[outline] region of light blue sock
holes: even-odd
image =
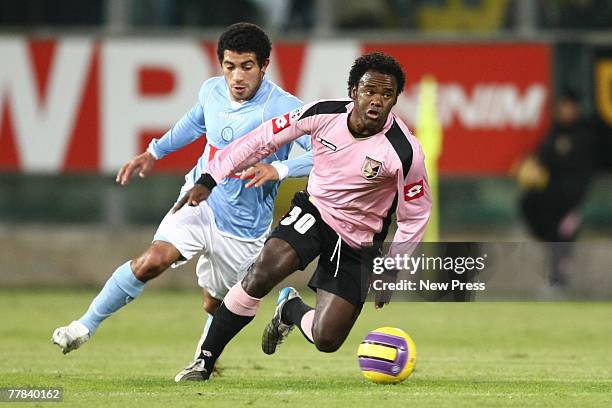
[[[79,320],[84,325],[87,327],[91,337],[103,320],[104,320],[116,311],[124,306],[140,295],[144,289],[145,283],[137,279],[134,275],[131,268],[130,260],[116,269],[103,288],[92,302],[88,310]]]

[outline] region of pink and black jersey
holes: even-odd
[[[313,166],[308,183],[308,193],[326,223],[349,245],[356,248],[376,240],[382,240],[386,236],[392,214],[396,212],[398,228],[394,238],[394,242],[418,242],[422,239],[431,209],[431,196],[427,178],[422,147],[403,122],[393,112],[389,115],[381,132],[366,138],[354,138],[348,127],[348,117],[353,107],[352,99],[323,100],[308,104],[289,113],[266,122],[224,149],[207,165],[207,172],[218,182],[237,171],[243,170],[265,158],[282,146],[306,134],[311,134],[313,150]]]

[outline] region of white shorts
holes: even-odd
[[[221,233],[216,226],[212,210],[205,201],[194,207],[186,205],[174,214],[168,212],[160,224],[154,236],[154,240],[169,242],[178,249],[184,259],[172,265],[173,269],[188,261],[198,252],[203,251],[197,264],[196,271],[199,286],[206,289],[213,298],[222,300],[230,288],[243,278],[250,266],[254,263],[264,244],[268,233],[257,239],[238,238]]]

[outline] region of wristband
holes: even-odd
[[[285,179],[288,175],[289,171],[289,167],[285,164],[278,161],[276,161],[271,163],[271,164],[276,170],[279,176],[279,181],[281,181]]]
[[[198,184],[202,185],[206,187],[210,190],[212,191],[212,190],[217,184],[213,177],[209,174],[205,173],[201,175],[201,176],[196,182],[196,184]]]

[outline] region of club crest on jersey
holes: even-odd
[[[229,143],[230,142],[233,140],[233,134],[234,134],[233,130],[230,126],[226,126],[226,127],[222,129],[221,136],[224,141]]]
[[[375,160],[366,155],[365,161],[362,167],[362,174],[365,178],[369,180],[373,179],[377,177],[382,167],[382,162]]]
[[[404,201],[410,201],[419,198],[423,196],[425,191],[423,183],[423,180],[419,180],[418,182],[410,184],[404,186]]]
[[[287,113],[272,120],[273,130],[273,134],[276,134],[290,126],[291,122],[290,119],[290,115],[291,114]]]

